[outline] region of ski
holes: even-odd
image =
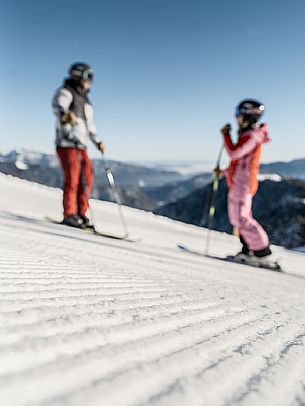
[[[135,239],[131,238],[127,235],[123,236],[121,236],[114,234],[98,231],[92,226],[88,226],[90,227],[82,228],[74,228],[88,234],[92,234],[101,237],[103,237],[111,239],[120,240],[130,242],[139,242],[142,240],[140,239]],[[45,219],[50,222],[54,224],[61,225],[66,227],[73,228],[62,223],[62,221],[46,216]]]
[[[236,260],[235,256],[230,255],[226,257],[217,256],[206,254],[200,251],[194,250],[182,244],[177,244],[177,248],[185,252],[199,256],[212,259],[244,265],[273,271],[278,272],[285,272],[277,261],[271,261],[267,259],[265,260],[259,260],[255,258],[251,258],[244,260]]]
[[[142,240],[140,239],[134,239],[129,237],[128,235],[122,236],[117,235],[103,232],[98,231],[92,227],[86,227],[86,228],[82,230],[90,234],[96,235],[102,237],[118,240],[121,240],[129,242],[139,242]]]

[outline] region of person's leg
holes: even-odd
[[[252,196],[249,194],[241,198],[237,198],[229,192],[228,201],[228,213],[231,224],[239,230],[240,235],[245,243],[249,251],[253,251],[256,256],[265,256],[271,254],[269,246],[269,239],[266,233],[262,227],[252,216]]]
[[[246,255],[248,255],[250,251],[250,250],[247,243],[246,242],[242,235],[241,234],[239,238],[242,245],[242,250],[241,252]]]
[[[89,206],[89,199],[91,194],[93,182],[93,168],[92,163],[86,151],[87,150],[79,150],[78,155],[79,153],[79,161],[81,164],[81,170],[80,181],[78,191],[78,214],[83,218],[85,218],[86,213]]]
[[[59,157],[61,164],[63,172],[64,179],[63,196],[64,218],[70,216],[78,215],[77,194],[79,186],[80,174],[80,163],[77,154],[77,150],[73,148],[57,148],[57,153]]]

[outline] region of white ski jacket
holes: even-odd
[[[93,109],[91,103],[88,98],[86,93],[81,91],[76,87],[71,85],[71,80],[67,79],[64,84],[64,85],[57,90],[54,97],[52,105],[57,119],[56,122],[56,145],[57,147],[86,149],[90,139],[96,144],[102,142],[98,135],[93,119]],[[61,124],[60,117],[63,112],[67,113],[73,111],[76,117],[76,122],[74,126],[70,124]]]

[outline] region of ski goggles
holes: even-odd
[[[82,79],[86,81],[89,80],[91,80],[92,81],[94,76],[93,71],[92,69],[87,69],[89,70],[85,70],[82,75]]]
[[[246,108],[248,109],[243,108],[239,109],[240,108],[237,108],[235,113],[235,117],[238,117],[242,115],[258,115],[258,116],[262,115],[265,109],[264,105],[262,105],[258,107]]]

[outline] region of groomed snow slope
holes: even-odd
[[[305,254],[289,252],[277,247],[273,248],[288,273],[283,274],[205,258],[178,251],[175,244],[184,243],[196,249],[202,249],[206,235],[204,230],[133,209],[123,208],[132,236],[143,238],[141,242],[131,243],[106,239],[45,221],[44,215],[60,217],[60,191],[0,174],[0,406],[32,405],[107,406],[156,406],[305,405]],[[117,209],[112,203],[92,202],[96,223],[108,231],[120,233]],[[221,233],[212,233],[211,254],[224,255],[237,251],[239,244],[235,238]]]

